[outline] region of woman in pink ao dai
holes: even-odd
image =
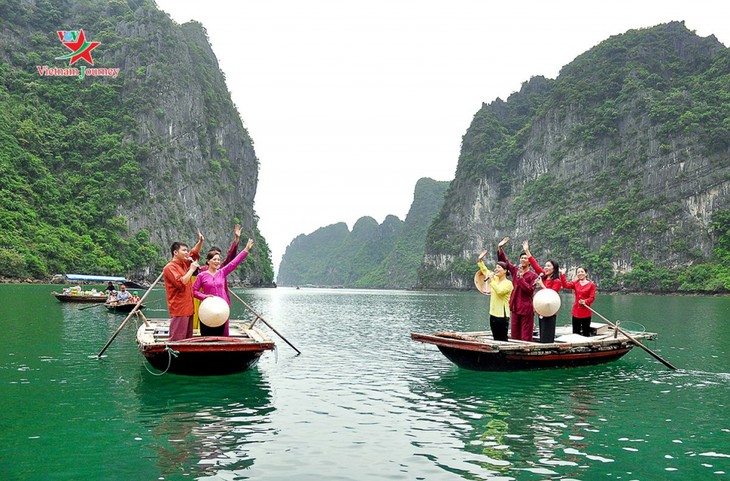
[[[234,271],[237,267],[247,256],[250,249],[253,245],[253,239],[249,238],[246,247],[229,263],[221,268],[221,258],[219,253],[214,252],[208,253],[206,264],[208,265],[208,269],[199,273],[193,287],[193,295],[198,299],[203,300],[208,297],[217,296],[222,298],[230,305],[230,301],[226,287],[226,279],[227,275]],[[201,322],[200,327],[200,336],[229,336],[229,319],[223,325],[216,327],[210,327]]]

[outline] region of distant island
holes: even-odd
[[[284,286],[351,287],[362,288],[409,288],[415,286],[423,257],[426,232],[442,206],[449,182],[422,178],[416,184],[412,204],[404,222],[394,215],[387,216],[381,225],[371,217],[361,217],[350,231],[344,221],[324,227],[309,234],[296,237],[287,248],[281,262],[277,278],[277,285]]]

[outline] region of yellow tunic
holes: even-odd
[[[485,276],[489,278],[489,284],[491,288],[491,292],[490,307],[489,311],[490,315],[497,317],[510,317],[509,301],[513,286],[512,282],[508,279],[506,277],[500,281],[494,276],[490,278],[488,277],[493,273],[480,261],[478,263],[478,267]]]

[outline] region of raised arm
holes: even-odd
[[[246,258],[254,242],[253,239],[249,238],[247,244],[243,250],[228,264],[220,269],[224,274],[226,276],[236,269],[241,262]]]
[[[498,261],[502,261],[506,263],[509,271],[513,279],[516,279],[517,267],[512,264],[507,257],[503,250],[503,246],[511,239],[508,237],[504,237],[498,244]]]
[[[240,241],[241,228],[240,224],[236,224],[234,228],[234,238],[232,243],[227,254],[226,258],[221,265],[224,266],[228,264],[236,257],[238,251],[239,239]]]
[[[484,263],[483,264],[483,260],[487,253],[486,249],[482,251],[482,252],[478,258],[478,262],[477,264],[480,270],[485,277],[488,277],[491,273],[486,267]]]
[[[566,269],[564,268],[559,269],[560,274],[560,278],[562,287],[568,289],[574,289],[575,282],[568,282],[566,276],[565,277]]]
[[[201,232],[199,228],[197,231],[198,235],[198,241],[194,247],[190,250],[190,254],[193,259],[196,260],[200,258],[200,251],[202,247],[204,239],[204,237]]]
[[[534,271],[538,274],[543,274],[544,276],[544,271],[537,261],[532,255],[529,248],[529,244],[526,239],[522,244],[524,252],[528,257],[529,262]]]

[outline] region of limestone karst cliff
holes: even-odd
[[[477,255],[484,247],[496,254],[496,244],[504,235],[513,237],[507,252],[515,259],[520,252],[520,241],[527,238],[538,261],[553,257],[569,268],[584,265],[603,289],[624,288],[638,268],[677,273],[707,259],[718,245],[712,226],[713,215],[730,208],[730,51],[713,36],[700,38],[679,21],[613,36],[566,65],[555,80],[535,76],[505,101],[498,99],[481,107],[464,137],[456,174],[448,192],[443,209],[430,229],[418,284],[432,288],[465,288],[471,285]],[[652,276],[632,288],[648,290],[665,288]]]
[[[68,271],[154,277],[169,256],[169,244],[177,239],[194,244],[198,227],[206,237],[205,249],[215,244],[227,249],[236,222],[243,226],[243,235],[257,238],[251,257],[236,272],[234,276],[254,285],[272,285],[273,273],[268,246],[258,231],[254,203],[258,179],[258,162],[252,141],[232,100],[203,26],[195,22],[177,25],[150,0],[46,0],[0,4],[0,25],[5,33],[0,43],[0,103],[8,115],[0,126],[5,141],[0,145],[5,199],[0,220],[7,230],[0,240],[0,266],[6,275],[42,277]],[[75,36],[82,28],[89,41],[101,42],[93,51],[94,68],[117,70],[116,76],[63,76],[73,68],[92,67],[83,59],[72,65],[57,59],[66,51],[56,31],[70,31]],[[22,223],[6,212],[14,211],[36,222]]]

